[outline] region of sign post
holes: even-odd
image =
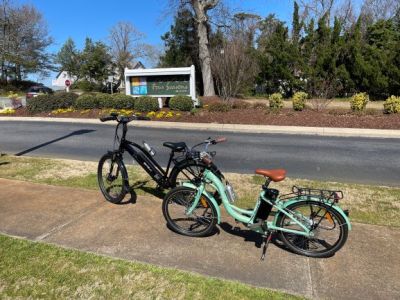
[[[69,90],[71,85],[71,81],[67,79],[68,80],[65,80],[66,91],[68,92],[71,90]]]

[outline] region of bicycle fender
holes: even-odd
[[[345,214],[345,213],[339,206],[335,205],[333,205],[332,208],[336,210],[344,219],[346,223],[349,230],[353,229],[352,228],[349,217]],[[312,201],[321,202],[321,200],[311,199],[306,199],[300,200],[296,199],[298,200],[292,200],[286,201],[284,202],[282,207],[285,208],[294,203],[300,202],[304,202],[312,200]],[[277,215],[274,219],[274,225],[276,225],[275,222],[276,221],[278,216]],[[324,203],[330,205],[330,202],[322,201]]]
[[[203,195],[205,195],[211,202],[215,209],[217,213],[217,218],[218,224],[220,224],[221,218],[221,214],[220,209],[215,199],[211,194],[204,190]],[[182,183],[182,186],[187,187],[194,189],[197,189],[197,186],[189,182],[186,182]]]

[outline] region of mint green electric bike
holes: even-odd
[[[273,233],[278,233],[278,238],[289,250],[302,255],[313,257],[330,257],[345,244],[351,226],[347,211],[342,210],[338,205],[339,200],[343,198],[343,193],[338,191],[304,188],[293,186],[291,194],[279,196],[279,191],[268,187],[271,181],[278,182],[285,179],[286,171],[282,169],[273,170],[257,169],[255,173],[266,177],[266,181],[262,188],[254,209],[243,209],[232,204],[236,197],[231,185],[225,179],[221,173],[217,174],[206,168],[197,182],[183,182],[180,186],[173,189],[165,196],[162,206],[163,214],[170,229],[180,234],[195,237],[211,235],[221,220],[221,212],[219,204],[221,203],[230,216],[250,229],[261,234],[263,241],[263,249],[261,259],[265,259],[265,254]],[[203,151],[202,158],[204,163],[211,164],[211,156]],[[211,193],[209,187],[217,191]]]

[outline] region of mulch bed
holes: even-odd
[[[194,115],[187,112],[181,112],[181,116],[175,116],[171,118],[157,118],[153,117],[153,120],[175,122],[206,123],[241,124],[271,125],[292,126],[327,127],[352,128],[391,129],[400,129],[400,114],[385,114],[381,111],[375,110],[371,110],[364,113],[352,113],[351,111],[342,109],[321,111],[319,112],[313,110],[307,109],[301,112],[297,112],[290,109],[284,109],[279,112],[270,112],[265,109],[258,109],[250,108],[248,109],[234,109],[228,112],[210,112],[204,109],[198,110]],[[59,114],[43,113],[31,115],[24,109],[19,109],[11,116],[31,116],[52,117],[75,118],[97,118],[105,113],[100,110],[95,109],[83,114],[79,111],[65,113]],[[168,111],[168,109],[163,110]]]

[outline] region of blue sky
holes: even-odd
[[[83,45],[85,37],[88,36],[95,40],[106,40],[110,28],[119,21],[129,21],[134,24],[137,29],[146,34],[146,41],[151,44],[158,45],[162,45],[160,36],[168,30],[172,22],[172,16],[170,15],[163,18],[164,13],[167,6],[167,0],[147,0],[143,1],[133,0],[105,1],[70,0],[66,1],[42,0],[32,0],[28,1],[19,1],[22,3],[28,3],[32,4],[42,12],[47,22],[51,36],[55,38],[55,43],[50,49],[57,52],[68,37],[72,37],[79,48]],[[292,11],[293,1],[289,0],[252,0],[248,1],[242,0],[230,0],[228,1],[232,8],[257,13],[264,16],[272,12],[277,14],[281,19],[290,20]]]

